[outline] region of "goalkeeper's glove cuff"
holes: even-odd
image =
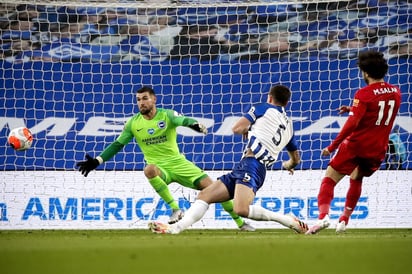
[[[97,156],[96,159],[99,163],[99,165],[103,163],[104,161],[102,157],[101,156]]]
[[[206,135],[208,132],[207,128],[203,124],[197,123],[190,125],[189,127],[194,130],[200,133],[202,133]]]

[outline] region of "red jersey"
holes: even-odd
[[[393,127],[394,121],[399,109],[401,100],[401,94],[399,88],[384,82],[377,82],[360,89],[356,92],[348,119],[339,134],[328,148],[331,153],[334,150],[346,139],[348,146],[358,157],[365,158],[384,157],[388,145],[389,135]]]

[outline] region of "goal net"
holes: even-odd
[[[320,157],[321,149],[331,142],[346,120],[346,116],[338,116],[337,107],[350,104],[354,94],[364,83],[357,67],[357,57],[360,52],[373,49],[383,52],[389,63],[389,71],[385,80],[400,87],[403,95],[387,159],[382,163],[381,170],[367,181],[358,207],[353,216],[353,227],[412,227],[410,205],[412,132],[411,101],[412,4],[408,1],[251,1],[243,0],[201,1],[128,1],[124,0],[104,1],[18,1],[4,0],[0,6],[1,45],[0,54],[0,144],[2,151],[0,166],[0,229],[51,228],[144,228],[148,221],[167,218],[171,211],[152,189],[143,174],[144,157],[133,141],[115,156],[85,178],[76,170],[76,163],[85,159],[85,153],[96,156],[117,138],[128,118],[138,112],[135,91],[143,86],[152,86],[157,94],[157,107],[173,109],[182,114],[196,118],[208,127],[210,134],[203,136],[185,128],[178,128],[178,142],[182,153],[214,178],[230,170],[241,157],[244,146],[243,139],[231,133],[231,125],[255,103],[265,101],[271,84],[284,84],[292,89],[292,99],[287,111],[294,120],[295,133],[302,155],[302,161],[293,177],[281,170],[281,160],[288,157],[283,153],[268,175],[265,185],[255,202],[275,211],[290,212],[310,222],[317,218],[316,197],[320,181],[330,158]],[[25,151],[15,151],[6,143],[10,129],[27,126],[35,137],[32,147]],[[220,206],[216,204],[196,227],[217,228],[234,228],[234,224]],[[196,196],[196,191],[185,189],[177,184],[170,184],[172,191],[182,208],[187,209]],[[336,219],[343,207],[346,185],[345,181],[337,188],[332,210],[332,219]],[[279,227],[269,223],[257,227]]]

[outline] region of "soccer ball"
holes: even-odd
[[[31,146],[33,141],[33,137],[29,129],[25,127],[20,127],[11,130],[8,137],[8,142],[14,150],[21,151],[29,149]]]

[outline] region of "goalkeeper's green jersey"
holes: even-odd
[[[134,137],[144,155],[145,160],[147,164],[153,164],[173,161],[173,158],[182,158],[177,142],[177,135],[176,128],[179,126],[189,126],[198,122],[195,119],[183,116],[173,110],[167,109],[157,108],[156,115],[150,120],[145,119],[140,113],[130,118],[127,122],[121,134],[116,141],[123,145],[128,144],[131,140]]]

